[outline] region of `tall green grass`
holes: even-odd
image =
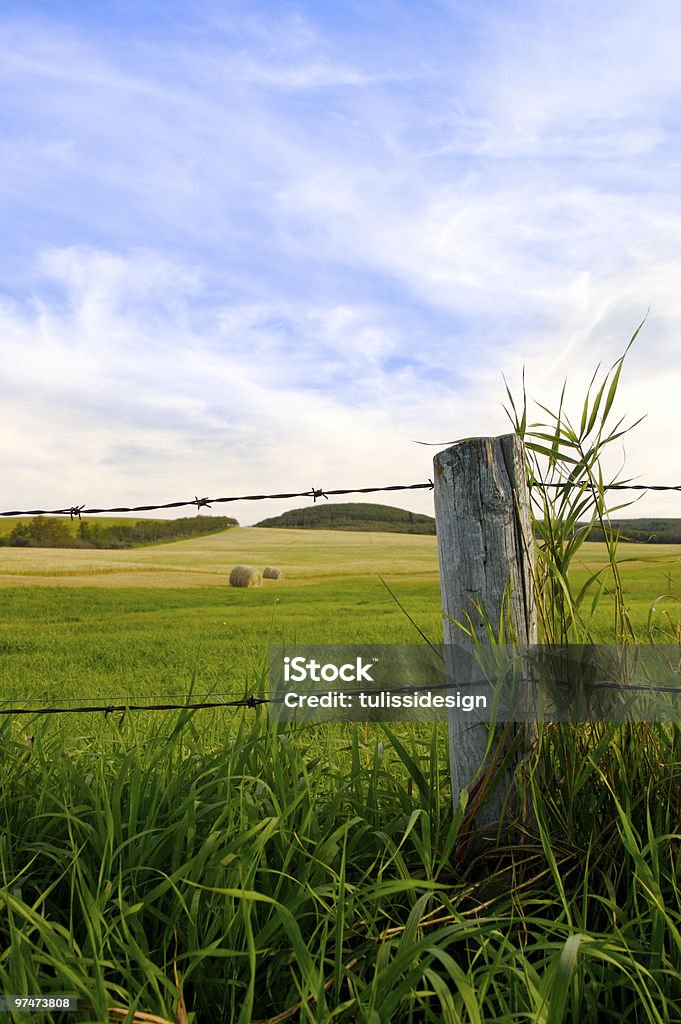
[[[593,640],[591,622],[608,582],[614,595],[612,641],[618,642],[634,636],[622,595],[622,585],[617,554],[618,535],[610,525],[611,513],[626,506],[627,502],[611,507],[608,487],[628,482],[617,477],[604,480],[601,460],[608,449],[636,426],[639,421],[625,427],[625,417],[612,422],[615,399],[626,356],[641,330],[640,324],[620,358],[599,378],[599,366],[594,373],[577,417],[569,417],[565,407],[567,381],[563,386],[556,409],[536,402],[543,419],[528,424],[528,401],[523,380],[522,402],[517,405],[510,390],[506,388],[510,406],[507,411],[516,432],[526,445],[528,478],[531,489],[538,561],[535,585],[542,641],[549,643],[583,643]],[[600,527],[606,543],[607,563],[576,590],[571,568],[593,525]]]
[[[566,733],[543,738],[529,774],[529,792],[538,822],[537,834],[487,846],[464,841],[465,806],[452,815],[443,730],[339,727],[272,728],[263,710],[212,722],[206,736],[191,711],[147,722],[102,720],[79,737],[55,722],[39,728],[32,743],[21,742],[4,726],[0,791],[3,949],[0,955],[0,985],[5,992],[77,992],[82,1008],[68,1019],[99,1022],[148,1012],[166,1020],[250,1022],[269,1020],[393,1022],[487,1021],[673,1021],[681,1019],[678,808],[681,804],[678,732],[649,734],[645,747],[622,748],[616,726],[601,727],[575,758]]]

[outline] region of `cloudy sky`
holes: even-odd
[[[647,417],[626,442],[626,474],[648,483],[680,483],[681,319],[681,14],[676,2],[509,0],[428,0],[392,2],[133,0],[88,4],[78,0],[3,0],[0,10],[0,503],[3,509],[168,501],[198,496],[415,482],[429,478],[433,451],[413,443],[505,432],[503,373],[517,394],[524,366],[529,394],[552,405],[565,377],[576,408],[596,364],[614,362],[641,321],[648,316],[625,367],[619,413]],[[302,502],[215,507],[247,524]],[[647,496],[632,514],[681,516],[681,495]],[[396,502],[417,511],[433,510],[429,494],[417,491]]]

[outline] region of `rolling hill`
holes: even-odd
[[[309,507],[287,511],[278,516],[265,519],[255,525],[259,527],[274,528],[339,530],[365,532],[384,532],[435,535],[435,521],[433,517],[385,505],[355,502],[336,504],[317,504]]]

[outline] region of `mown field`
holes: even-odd
[[[472,833],[465,800],[454,814],[448,777],[446,729],[433,726],[271,726],[265,709],[219,711],[2,717],[0,755],[0,992],[79,994],[78,1013],[33,1013],[31,1020],[278,1024],[288,1021],[382,1024],[673,1022],[681,1020],[681,828],[681,730],[675,726],[547,727],[519,771],[520,802],[502,832]],[[0,549],[0,668],[4,697],[35,700],[247,691],[261,689],[269,642],[416,642],[420,637],[408,616],[433,640],[441,637],[436,542],[431,537],[242,529],[203,538],[130,551]],[[657,600],[658,639],[679,620],[681,548],[630,546],[620,552],[629,615],[645,640],[649,607]],[[238,562],[279,565],[287,576],[253,591],[226,587],[230,567]],[[599,545],[586,547],[585,578],[605,555]],[[605,640],[610,626],[607,600],[596,613]]]
[[[436,538],[393,535],[344,533],[331,531],[301,531],[249,528],[237,528],[219,534],[127,551],[10,548],[2,551],[0,561],[0,585],[43,584],[76,585],[97,582],[107,586],[227,586],[230,568],[237,563],[277,565],[284,569],[288,582],[313,582],[322,577],[358,577],[386,573],[394,577],[409,574],[430,575],[437,572]]]

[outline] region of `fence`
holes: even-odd
[[[357,488],[333,489],[312,488],[306,491],[269,494],[248,495],[213,498],[206,497],[162,503],[133,506],[119,506],[104,508],[88,508],[84,504],[64,508],[48,510],[42,509],[2,511],[0,517],[20,517],[42,515],[69,515],[71,519],[85,515],[124,513],[161,510],[195,506],[199,510],[203,507],[210,508],[213,504],[243,501],[254,501],[284,499],[303,497],[312,498],[316,504],[317,499],[354,494],[363,494],[423,489],[434,490],[434,483],[430,478],[427,482],[403,485],[392,485]],[[605,485],[605,490],[668,491],[681,491],[681,485],[619,484]],[[535,484],[534,487],[566,487],[570,484]]]
[[[434,460],[434,478],[422,483],[338,489],[311,488],[306,491],[193,499],[133,506],[87,507],[84,503],[66,508],[0,512],[0,517],[39,515],[68,515],[73,519],[83,515],[156,511],[194,506],[197,510],[221,503],[299,498],[326,499],[336,496],[428,489],[433,490],[438,544],[445,644],[463,644],[458,622],[466,616],[473,630],[485,630],[484,614],[493,622],[507,618],[519,643],[536,644],[537,630],[533,586],[533,542],[523,445],[516,434],[496,438],[467,439],[439,453]],[[64,699],[61,706],[0,708],[0,715],[37,715],[105,712],[192,710],[237,707],[255,708],[273,701],[266,695],[210,694],[196,695],[211,699],[171,702],[168,695],[158,695],[158,703],[141,703],[145,698],[108,698],[105,704],[84,704]],[[486,779],[493,774],[489,769],[505,758],[510,736],[507,728],[495,748],[487,726],[471,727],[454,715],[449,715],[450,757],[455,804],[460,790],[469,787],[473,779]],[[607,484],[609,490],[681,491],[681,485],[633,484]],[[490,821],[499,816],[505,795],[503,785],[484,808],[484,817]],[[461,686],[472,680],[458,679],[456,685]],[[571,486],[558,483],[552,487]]]

